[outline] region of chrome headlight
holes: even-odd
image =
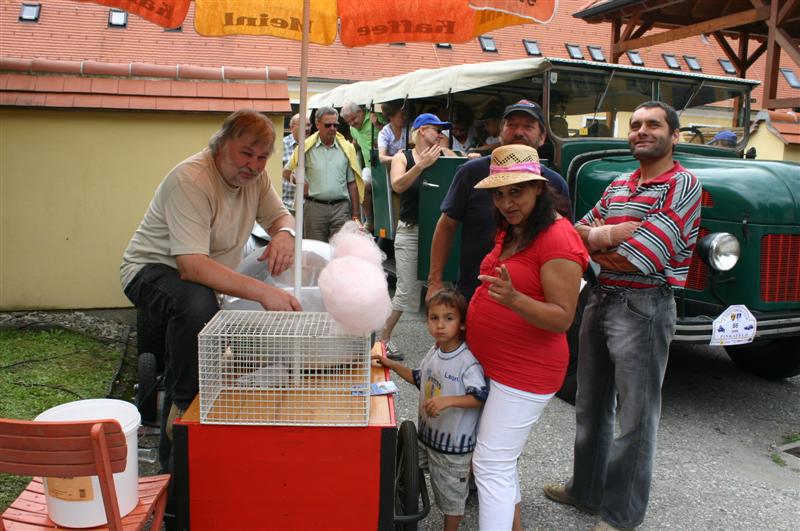
[[[736,265],[741,254],[740,245],[736,237],[730,233],[722,232],[708,234],[698,241],[696,248],[698,254],[709,266],[718,271],[729,271]]]

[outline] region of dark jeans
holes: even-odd
[[[673,294],[669,288],[640,289],[628,291],[606,292],[596,287],[586,306],[580,331],[580,348],[577,373],[578,387],[576,401],[576,433],[573,477],[566,486],[570,495],[590,508],[598,510],[603,520],[616,527],[629,528],[639,525],[644,519],[649,497],[661,406],[661,388],[667,364],[670,343],[674,334],[676,315]],[[618,419],[619,430],[615,437],[615,424]]]
[[[181,280],[177,269],[161,264],[148,264],[138,273],[125,289],[125,294],[136,307],[147,313],[150,319],[166,324],[165,335],[166,340],[165,353],[165,381],[166,393],[179,408],[186,409],[198,393],[198,334],[205,325],[219,310],[218,302],[215,293],[208,287],[195,283]]]

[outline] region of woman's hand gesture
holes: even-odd
[[[488,285],[489,294],[491,298],[503,305],[510,307],[516,300],[520,294],[514,287],[511,278],[505,265],[502,265],[494,269],[499,276],[483,275],[479,275],[478,279],[482,282],[486,282]]]

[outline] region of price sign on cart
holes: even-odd
[[[729,345],[746,344],[752,342],[755,336],[757,328],[757,320],[747,308],[743,305],[731,305],[715,319],[713,323],[713,330],[710,345]]]

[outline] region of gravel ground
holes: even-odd
[[[785,464],[776,463],[772,457],[785,435],[800,432],[800,377],[777,382],[761,380],[737,370],[721,349],[703,347],[673,349],[664,389],[663,414],[650,504],[647,517],[640,530],[678,529],[745,530],[794,530],[800,528],[800,460],[788,454],[780,454]],[[545,482],[567,480],[571,470],[574,429],[574,408],[570,405],[554,398],[534,429],[519,464],[523,502],[523,524],[527,530],[575,530],[591,528],[596,520],[569,507],[560,506],[545,499],[540,489]],[[128,335],[128,345],[135,345],[134,313],[130,310],[107,311],[0,313],[0,327],[32,325],[36,323],[59,325],[113,341]],[[431,344],[422,314],[406,314],[397,326],[394,339],[406,355],[406,364],[416,366]],[[396,410],[398,420],[416,419],[417,390],[397,377],[399,391]],[[477,496],[469,498],[462,530],[477,530]],[[441,529],[441,514],[433,505],[430,516],[419,525],[420,531]],[[153,466],[142,462],[140,468],[142,474],[156,473]]]

